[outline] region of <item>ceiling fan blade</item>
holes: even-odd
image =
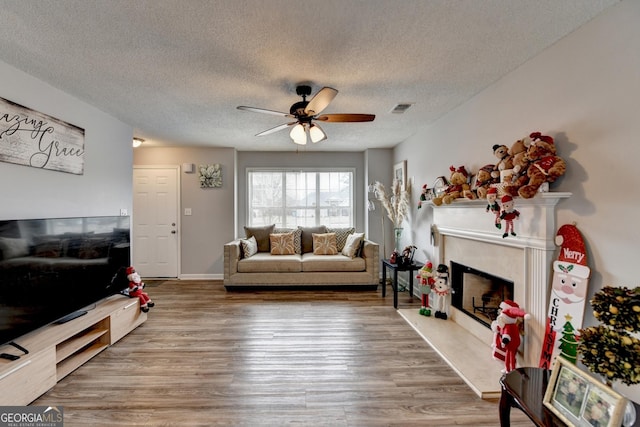
[[[291,122],[289,123],[285,123],[277,126],[273,128],[268,129],[255,135],[256,136],[263,136],[271,134],[285,129],[290,126],[294,125],[298,122]]]
[[[237,109],[259,113],[274,115],[282,117],[294,118],[294,116],[288,113],[265,109],[253,107],[243,106],[238,106]]]
[[[338,93],[338,90],[328,87],[324,87],[311,99],[305,108],[305,113],[309,116],[317,115],[318,114],[325,109]]]
[[[371,114],[323,114],[325,115],[317,116],[316,120],[328,122],[367,122],[375,120],[375,115]]]

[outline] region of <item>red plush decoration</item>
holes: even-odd
[[[469,175],[465,167],[461,166],[456,169],[454,166],[450,166],[451,173],[448,186],[447,186],[443,195],[432,199],[433,203],[439,207],[442,203],[449,204],[454,200],[458,198],[463,198],[475,199],[476,195],[471,191],[468,183],[469,179]]]
[[[530,141],[525,141],[526,146],[528,142],[528,147],[524,156],[515,166],[518,175],[514,176],[514,181],[504,187],[505,192],[513,196],[518,195],[523,198],[530,198],[534,196],[542,184],[546,182],[551,183],[564,174],[566,170],[566,162],[560,157],[556,155],[556,150],[553,137],[547,135],[543,135],[539,132],[534,132],[529,137]]]
[[[140,302],[141,310],[144,312],[148,312],[150,307],[154,307],[154,304],[147,293],[142,290],[146,286],[142,281],[140,276],[132,265],[126,269],[127,279],[129,280],[129,284],[128,293],[130,297],[135,297],[139,298]]]
[[[500,304],[501,312],[492,326],[496,335],[494,339],[494,358],[501,360],[501,353],[504,353],[505,368],[505,372],[510,372],[516,368],[516,357],[518,348],[521,342],[520,333],[521,328],[519,323],[523,320],[530,318],[530,315],[520,308],[517,303],[507,300]]]

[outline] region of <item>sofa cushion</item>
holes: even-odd
[[[323,226],[309,227],[298,227],[301,231],[302,235],[301,236],[302,249],[302,253],[308,253],[313,252],[313,238],[312,234],[315,233],[319,234],[328,232],[326,226],[322,225]]]
[[[336,234],[336,247],[338,252],[342,251],[349,235],[353,234],[355,231],[355,227],[339,228],[335,228],[327,227],[327,232]]]
[[[336,242],[336,238],[335,233],[326,233],[320,234],[312,233],[313,245],[313,255],[333,255],[337,254]]]
[[[348,236],[345,244],[342,251],[341,250],[342,255],[346,256],[350,258],[353,258],[357,256],[364,237],[364,233],[355,233]]]
[[[246,239],[240,239],[241,248],[242,252],[242,258],[248,258],[254,255],[258,252],[258,247],[257,242],[255,236],[251,236],[250,238]]]
[[[302,254],[302,241],[301,243],[302,230],[299,228],[291,229],[293,228],[280,228],[276,227],[273,232],[274,234],[287,233],[292,232],[294,235],[294,248],[296,254]]]
[[[357,272],[366,270],[366,261],[362,258],[349,258],[341,254],[331,255],[316,255],[310,253],[302,255],[302,272]]]
[[[270,253],[273,255],[292,255],[296,254],[295,250],[294,241],[294,235],[293,231],[288,233],[274,233],[269,235],[270,241]]]
[[[273,272],[277,273],[292,272],[301,272],[301,255],[296,254],[292,255],[286,255],[274,256],[267,252],[259,252],[250,258],[246,258],[238,261],[237,271],[241,273],[262,273]]]
[[[244,227],[247,239],[254,235],[256,239],[258,246],[258,252],[269,252],[270,248],[269,234],[273,233],[274,227],[275,229],[275,224],[271,224],[273,225],[258,227]]]

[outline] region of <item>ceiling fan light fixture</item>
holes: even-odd
[[[312,121],[319,121],[332,123],[367,122],[374,120],[375,114],[320,114],[338,94],[338,90],[328,87],[323,87],[307,102],[307,97],[312,93],[311,85],[297,85],[296,92],[303,99],[291,105],[288,113],[254,107],[240,106],[236,109],[280,116],[296,120],[279,125],[256,134],[256,136],[264,136],[291,127],[290,136],[294,143],[305,146],[310,138],[314,144],[328,138],[325,132]]]
[[[309,135],[312,142],[315,143],[319,142],[326,139],[327,137],[323,130],[317,125],[312,123],[309,129]]]
[[[300,123],[298,123],[291,129],[290,136],[294,143],[301,145],[306,145],[307,141],[307,137],[305,127]]]

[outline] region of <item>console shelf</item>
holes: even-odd
[[[121,295],[115,295],[100,302],[85,315],[62,324],[53,324],[39,329],[15,341],[30,351],[15,361],[0,360],[0,406],[19,405],[27,405],[54,386],[60,380],[146,321],[147,315],[140,311],[138,300],[125,297]],[[8,346],[0,347],[0,352],[19,355],[15,348]]]
[[[56,367],[57,380],[59,381],[63,378],[88,361],[104,349],[108,347],[108,345],[97,341],[87,346],[71,356],[58,363]]]

